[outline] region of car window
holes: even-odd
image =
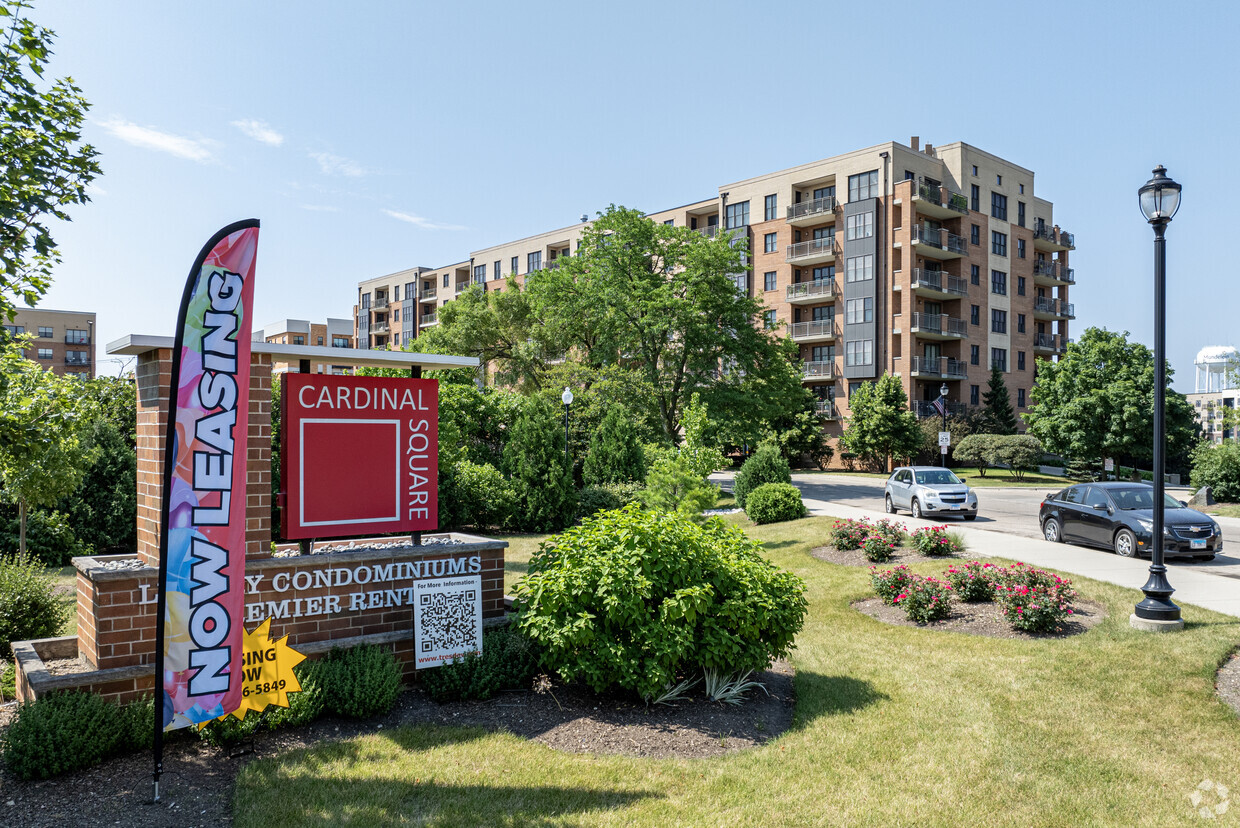
[[[1067,503],[1076,504],[1080,504],[1082,499],[1083,487],[1070,487],[1062,493],[1062,500]]]
[[[1111,492],[1118,508],[1122,510],[1152,509],[1154,504],[1153,489],[1149,487],[1134,487],[1130,488],[1116,489]],[[1169,495],[1165,495],[1165,508],[1181,508],[1180,503]]]
[[[1107,507],[1109,503],[1105,492],[1093,486],[1087,488],[1084,497],[1084,505],[1091,507]]]
[[[931,469],[927,470],[919,470],[915,473],[917,483],[921,485],[948,485],[959,484],[960,480],[954,473],[947,469]]]
[[[901,472],[901,482],[906,485],[910,483],[912,479],[912,474],[909,470],[905,470]]]

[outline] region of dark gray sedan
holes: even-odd
[[[1151,552],[1154,497],[1152,485],[1124,482],[1099,482],[1072,486],[1047,497],[1041,505],[1039,518],[1043,536],[1051,542],[1069,542],[1109,549],[1124,557],[1146,556]],[[1191,557],[1208,561],[1222,551],[1223,541],[1220,526],[1211,518],[1166,495],[1164,515],[1164,556],[1169,557]]]

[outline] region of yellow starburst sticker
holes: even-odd
[[[246,632],[244,638],[242,668],[243,680],[241,705],[230,714],[242,720],[250,708],[260,713],[269,705],[288,707],[288,693],[300,691],[300,685],[292,669],[306,658],[287,645],[287,636],[272,642],[269,636],[271,619],[269,618],[252,632]]]

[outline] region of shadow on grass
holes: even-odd
[[[564,816],[624,808],[659,794],[574,785],[534,786],[451,783],[437,777],[431,767],[440,763],[424,761],[424,752],[450,749],[491,735],[482,729],[417,726],[374,734],[388,743],[377,751],[371,740],[334,743],[250,766],[243,772],[235,798],[239,825],[289,826],[386,825],[468,826],[479,825],[529,826],[562,825]],[[455,763],[486,764],[486,756],[467,756]]]
[[[762,542],[762,546],[767,549],[781,549],[800,545],[804,543],[804,541],[798,540],[785,540],[781,541],[766,541]]]
[[[877,690],[867,681],[846,676],[828,676],[812,672],[798,671],[796,675],[797,708],[794,729],[802,729],[818,717],[851,714],[862,710],[880,702],[888,700],[889,696]]]
[[[505,563],[504,568],[506,572],[522,575],[528,574],[529,567],[527,562],[520,562],[508,560]]]

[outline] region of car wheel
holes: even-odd
[[[1122,529],[1115,534],[1114,543],[1114,550],[1117,555],[1128,558],[1138,558],[1136,538],[1131,531],[1127,529]]]
[[[920,504],[918,500],[914,498],[911,503],[911,516],[918,519],[922,518],[922,512]]]
[[[975,514],[971,514],[967,515],[964,515],[964,520],[968,521],[972,521],[976,519],[977,515]]]
[[[1063,541],[1060,524],[1058,520],[1054,518],[1047,519],[1043,526],[1043,531],[1044,537],[1047,541],[1055,543],[1062,543]]]
[[[1214,554],[1210,554],[1208,555],[1200,555],[1192,557],[1194,560],[1200,562],[1207,562],[1212,561],[1216,558]]]
[[[885,509],[886,513],[891,514],[895,514],[897,510],[889,493],[885,498]]]

